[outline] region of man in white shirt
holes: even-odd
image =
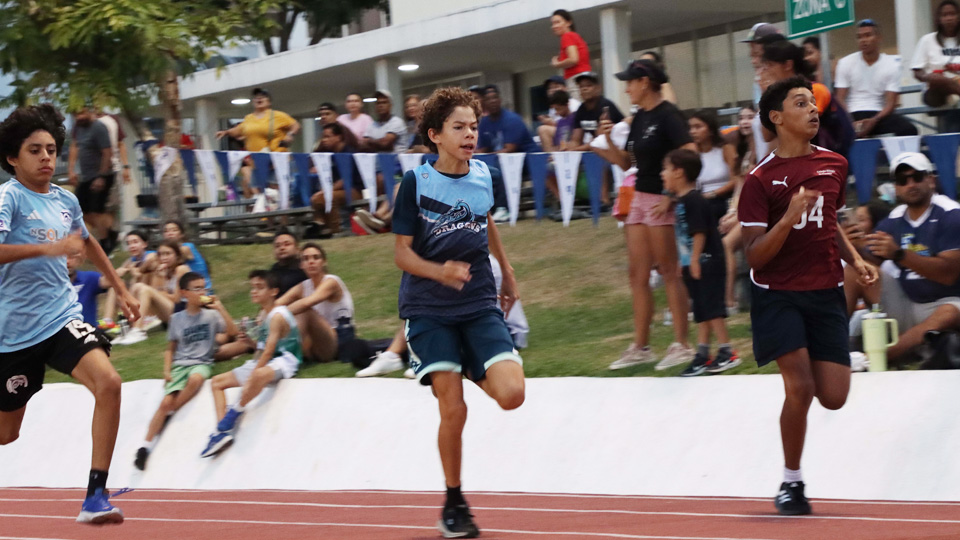
[[[864,19],[857,24],[857,38],[859,51],[842,58],[836,67],[835,97],[853,117],[858,139],[887,133],[899,136],[918,135],[918,129],[903,116],[894,114],[899,97],[900,62],[898,58],[880,52],[881,32],[876,22],[870,19]]]
[[[361,149],[366,152],[404,153],[407,149],[409,143],[403,139],[407,129],[406,123],[399,117],[392,115],[392,96],[387,90],[377,90],[374,95],[377,100],[375,108],[376,117],[367,128],[361,141]]]

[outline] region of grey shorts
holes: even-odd
[[[960,297],[946,297],[933,302],[923,303],[913,302],[904,292],[897,279],[882,271],[881,272],[881,308],[890,317],[896,319],[901,334],[916,326],[931,316],[936,309],[943,305],[952,305],[960,312]]]

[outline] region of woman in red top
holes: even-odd
[[[584,40],[576,31],[572,16],[567,10],[559,9],[554,12],[551,17],[551,28],[554,34],[560,37],[561,50],[559,55],[551,58],[551,65],[556,68],[565,70],[563,75],[567,82],[568,90],[573,95],[578,95],[576,85],[572,84],[573,78],[580,73],[591,71],[588,48]]]

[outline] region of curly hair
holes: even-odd
[[[0,167],[9,174],[15,175],[14,167],[8,162],[7,158],[18,158],[23,142],[35,132],[40,130],[47,131],[55,139],[57,156],[61,153],[66,135],[64,124],[64,118],[60,112],[50,104],[41,104],[41,105],[18,108],[5,119],[0,125]]]
[[[436,144],[430,140],[429,133],[431,129],[436,133],[441,133],[445,121],[457,107],[467,107],[471,109],[479,120],[481,113],[480,101],[472,93],[459,87],[445,87],[435,90],[427,100],[423,102],[423,111],[419,127],[419,131],[423,141],[433,153],[438,151]]]

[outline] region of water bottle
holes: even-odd
[[[863,342],[864,350],[869,360],[869,372],[879,372],[887,370],[887,348],[898,343],[898,328],[897,321],[892,318],[887,318],[887,314],[881,312],[879,304],[874,304],[870,313],[863,316],[862,325]]]
[[[129,330],[129,325],[127,320],[125,319],[121,319],[119,327],[120,329],[120,335],[123,336],[127,335],[127,334]]]

